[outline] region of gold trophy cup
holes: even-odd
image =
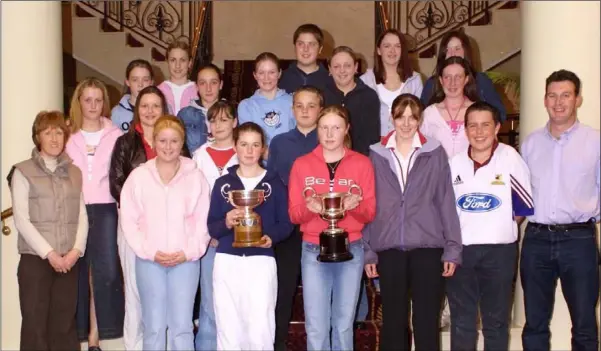
[[[231,186],[225,183],[221,188],[221,194],[231,205],[237,209],[242,209],[244,213],[243,217],[237,220],[234,230],[234,240],[232,246],[236,248],[253,247],[259,246],[262,242],[262,225],[261,218],[253,209],[263,203],[271,194],[271,186],[267,183],[261,183],[268,190],[261,190],[257,189],[251,190],[237,190],[225,191]]]
[[[346,193],[337,193],[331,192],[318,195],[312,187],[308,186],[303,191],[303,196],[307,197],[309,192],[310,196],[320,199],[322,206],[322,212],[320,215],[322,219],[328,221],[328,227],[320,233],[320,253],[316,259],[321,262],[341,262],[350,260],[354,257],[350,252],[348,234],[344,229],[337,227],[337,222],[343,219],[346,211],[343,207],[343,200],[351,194],[354,188],[358,191],[358,195],[362,196],[362,190],[357,184],[352,184]]]

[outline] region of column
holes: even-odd
[[[0,180],[2,188],[2,209],[9,208],[11,204],[6,177],[12,165],[29,157],[32,149],[31,129],[35,116],[42,109],[62,109],[62,48],[61,1],[1,1],[1,63],[2,173]],[[19,349],[20,321],[21,320],[16,276],[18,257],[16,250],[17,233],[13,225],[11,235],[2,238],[2,337],[0,349]],[[10,218],[7,224],[13,224]]]
[[[546,77],[556,70],[565,69],[575,72],[582,81],[581,93],[583,97],[583,103],[578,112],[579,121],[599,129],[601,113],[599,97],[600,93],[600,3],[596,1],[520,1],[522,25],[520,140],[524,140],[527,135],[547,122],[548,116],[543,104]],[[558,285],[554,314],[551,325],[552,341],[552,348],[556,350],[570,350],[570,333],[571,323],[566,304],[559,286]],[[525,323],[522,288],[518,281],[516,292],[514,315],[514,324],[521,327]]]

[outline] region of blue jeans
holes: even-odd
[[[308,350],[353,350],[353,323],[360,290],[360,286],[364,263],[363,241],[359,240],[350,244],[350,250],[354,259],[345,262],[331,263],[323,263],[316,260],[320,250],[319,245],[303,242],[302,247],[301,269],[302,275],[304,308]]]
[[[90,326],[90,298],[89,271],[91,270],[93,293],[98,331],[100,340],[120,338],[123,334],[125,307],[125,303],[122,270],[119,258],[117,242],[117,223],[118,215],[116,203],[109,203],[105,204],[92,204],[86,205],[89,228],[85,255],[79,261],[80,266],[78,281],[77,324],[79,341],[87,340]]]
[[[592,226],[588,228],[555,231],[537,228],[530,224],[526,228],[521,255],[520,270],[523,289],[526,321],[522,336],[523,350],[550,350],[550,330],[549,326],[553,311],[556,286],[558,277],[570,313],[572,325],[572,350],[598,350],[597,322],[595,309],[599,295],[599,278],[598,251],[596,239],[596,229]]]
[[[199,325],[195,340],[195,350],[200,351],[209,351],[216,350],[217,346],[216,325],[213,298],[213,268],[216,251],[216,248],[209,246],[205,254],[200,261],[200,293],[201,295],[199,317]]]
[[[166,331],[169,330],[169,346],[172,351],[185,350],[194,350],[193,323],[192,319],[193,307],[196,291],[199,283],[200,261],[188,261],[173,267],[165,267],[155,262],[136,257],[136,276],[142,310],[143,338],[143,350],[165,350],[167,339]]]
[[[505,244],[475,245],[463,246],[463,265],[458,266],[453,276],[447,279],[446,286],[451,315],[451,350],[476,350],[478,333],[478,309],[481,315],[485,350],[507,350],[509,346],[509,327],[513,297],[513,285],[517,267],[517,243]]]

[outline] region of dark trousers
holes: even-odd
[[[441,261],[443,250],[435,248],[425,248],[408,251],[401,251],[393,249],[378,253],[378,271],[380,278],[380,290],[382,305],[382,331],[380,350],[411,350],[411,340],[409,324],[409,300],[412,304],[412,324],[416,351],[433,351],[440,350],[440,316],[444,290],[443,265]]]
[[[300,276],[302,244],[302,237],[299,226],[295,226],[291,235],[285,240],[274,246],[277,268],[278,288],[275,314],[276,330],[274,347],[276,351],[285,351],[292,311]]]
[[[493,350],[504,351],[509,349],[509,329],[513,299],[513,289],[517,266],[517,243],[509,244],[473,245],[463,246],[463,263],[456,270],[453,276],[447,279],[446,288],[451,314],[451,350],[476,350],[478,333],[478,311],[480,311],[485,350]]]
[[[79,287],[77,313],[77,324],[79,339],[83,341],[88,339],[90,323],[90,303],[89,270],[91,270],[94,299],[99,338],[102,340],[119,338],[123,336],[124,307],[124,292],[122,271],[118,254],[117,239],[117,209],[116,204],[96,204],[86,205],[89,227],[85,256],[80,260]]]
[[[77,350],[81,349],[77,336],[75,317],[77,301],[77,291],[78,263],[66,274],[56,272],[47,260],[43,260],[38,255],[22,254],[20,260],[17,273],[19,288],[20,306],[22,317],[20,344],[20,350],[39,350],[43,351],[52,350]]]
[[[572,350],[598,350],[598,327],[595,308],[599,297],[599,276],[598,253],[595,227],[591,224],[590,228],[555,231],[540,229],[528,224],[522,246],[520,267],[521,281],[524,293],[524,302],[526,321],[522,336],[523,350],[550,350],[550,322],[555,301],[555,293],[558,277],[570,313],[572,325]]]

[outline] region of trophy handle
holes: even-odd
[[[264,198],[265,200],[271,195],[272,191],[271,185],[268,183],[264,182],[263,181],[262,186],[265,186],[266,188],[264,195]]]
[[[316,191],[310,186],[308,186],[303,189],[302,193],[304,197],[307,197],[307,191],[308,191],[312,192],[311,197],[316,197]]]
[[[227,191],[225,190],[228,189],[230,186],[230,184],[226,183],[221,187],[220,192],[222,196],[226,201],[227,202],[229,202],[229,196]]]
[[[348,194],[350,195],[354,194],[352,192],[353,189],[357,189],[359,197],[360,196],[362,196],[362,189],[358,185],[354,184],[350,186],[348,190]]]

